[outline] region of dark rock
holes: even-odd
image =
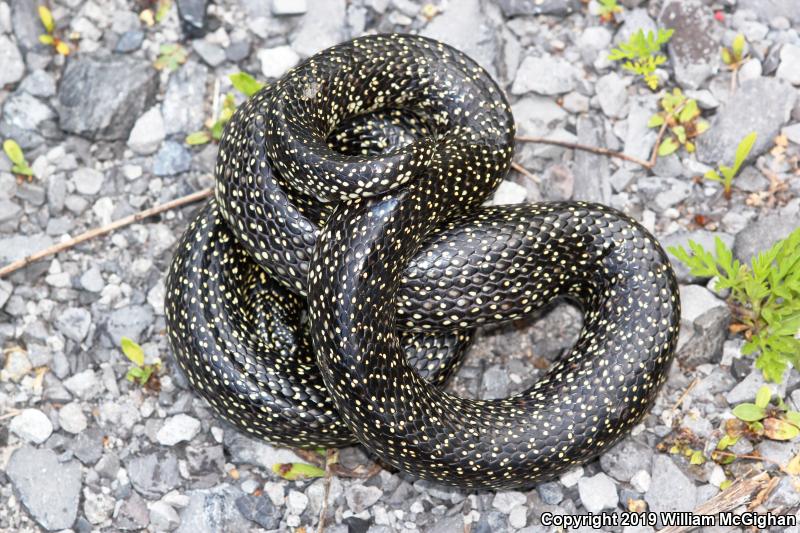
[[[274,505],[267,496],[257,496],[246,494],[236,499],[236,506],[240,513],[247,519],[268,530],[276,529],[279,527],[282,516],[282,511]]]
[[[143,31],[139,30],[131,30],[123,33],[119,38],[116,44],[114,51],[118,53],[129,53],[139,49],[143,42],[145,35]]]
[[[114,56],[84,56],[69,61],[59,87],[58,96],[60,124],[64,130],[92,139],[114,140],[127,139],[136,119],[152,104],[158,87],[158,73],[148,61],[115,54]]]
[[[189,37],[200,37],[206,33],[207,27],[207,0],[177,0],[177,7],[183,32]]]
[[[42,31],[41,25],[37,9],[37,3],[29,0],[11,0],[10,4],[11,12],[11,20],[14,33],[17,41],[17,45],[25,52],[42,46],[39,42],[38,38]]]
[[[6,472],[16,492],[33,519],[47,530],[57,530],[70,528],[76,520],[81,488],[81,469],[79,463],[75,461],[60,463],[55,452],[48,449],[37,449],[30,446],[25,446],[13,452],[6,468]]]
[[[343,523],[347,525],[348,533],[365,533],[369,530],[370,526],[370,522],[361,518],[355,516],[351,516],[343,520]]]
[[[156,498],[178,486],[180,482],[177,457],[169,451],[159,449],[159,451],[131,458],[126,463],[129,477],[134,488],[145,497]]]
[[[500,0],[499,4],[503,12],[506,17],[511,17],[523,15],[539,15],[566,16],[580,9],[580,3],[575,0]]]
[[[788,121],[797,97],[796,91],[790,84],[775,78],[766,78],[762,77],[742,83],[728,101],[718,112],[712,121],[710,129],[698,138],[697,149],[698,159],[713,166],[721,164],[729,165],[733,163],[736,149],[743,138],[751,132],[757,132],[757,138],[747,160],[751,161],[772,146],[774,137],[778,135],[782,126]]]
[[[103,442],[106,432],[96,427],[91,427],[79,433],[71,443],[70,448],[77,459],[87,466],[94,465],[99,460],[103,453],[104,449]]]
[[[668,44],[668,49],[674,69],[677,82],[686,89],[698,89],[707,79],[718,71],[720,61],[718,32],[720,28],[714,19],[713,12],[699,0],[671,0],[665,4],[659,17],[662,27],[675,30]]]

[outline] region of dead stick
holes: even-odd
[[[651,169],[654,163],[623,153],[600,147],[584,145],[572,142],[533,136],[518,136],[514,138],[518,141],[552,145],[575,149],[606,156],[621,159],[635,163],[647,169]]]
[[[89,230],[65,242],[54,245],[36,252],[22,259],[13,262],[0,269],[0,279],[39,260],[66,250],[91,239],[108,234],[118,229],[140,221],[163,212],[202,200],[209,197],[213,194],[213,188],[207,188],[177,199],[147,209],[115,221],[107,225]]]
[[[524,175],[538,184],[540,181],[539,177],[535,175],[516,162],[512,162],[511,167],[518,172]]]
[[[325,473],[323,497],[319,516],[317,533],[323,533],[325,526],[325,515],[327,511],[330,489],[332,473],[331,467],[333,463],[337,451],[333,448],[329,448],[326,453],[325,464]]]
[[[762,473],[758,475],[750,478],[738,480],[725,490],[713,498],[695,508],[692,514],[701,515],[715,515],[722,512],[730,511],[750,501],[764,489],[769,485],[770,479],[767,473]],[[695,528],[691,526],[671,526],[662,529],[657,533],[684,533]]]

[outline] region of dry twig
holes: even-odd
[[[337,450],[333,448],[328,448],[326,454],[325,465],[324,491],[318,522],[317,533],[323,533],[325,526],[325,515],[327,511],[330,489],[332,473],[332,469],[331,468],[336,461]]]
[[[91,239],[108,234],[118,229],[141,221],[154,215],[208,198],[213,194],[213,188],[207,188],[177,199],[158,205],[123,218],[101,227],[91,229],[65,242],[59,243],[36,252],[22,259],[13,262],[0,269],[0,279],[37,261],[73,247]]]

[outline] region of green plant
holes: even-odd
[[[800,435],[800,412],[789,409],[780,397],[774,405],[770,405],[773,393],[767,385],[761,387],[757,393],[754,403],[743,403],[736,406],[732,411],[738,420],[746,424],[748,430],[756,435],[763,436],[773,440],[791,440]]]
[[[272,468],[274,473],[287,480],[292,480],[325,477],[325,470],[309,464],[295,462],[297,463],[284,463],[274,464]]]
[[[601,22],[606,23],[615,22],[616,18],[614,17],[618,14],[623,12],[623,8],[617,4],[617,0],[598,0],[598,11]]]
[[[12,172],[19,177],[26,177],[30,180],[33,176],[33,171],[29,165],[19,144],[15,141],[11,139],[6,139],[3,144],[3,149],[6,155],[12,163]]]
[[[206,129],[197,131],[188,135],[185,140],[186,144],[191,145],[203,145],[213,140],[218,141],[221,137],[225,124],[229,121],[236,109],[235,98],[233,93],[227,93],[222,102],[221,110],[216,118],[212,117],[206,124]],[[256,80],[248,74],[243,72],[239,72],[230,75],[229,78],[234,88],[249,98],[263,88],[264,84]]]
[[[160,45],[159,50],[159,55],[154,63],[154,67],[159,70],[165,69],[170,71],[174,71],[181,65],[185,63],[188,57],[188,54],[184,47],[176,43],[168,43]]]
[[[740,33],[736,35],[730,48],[723,47],[721,50],[721,56],[724,63],[732,70],[738,70],[738,69],[747,57],[745,54],[745,49],[746,41],[744,35]]]
[[[55,35],[55,25],[52,13],[49,8],[41,4],[38,8],[38,13],[42,24],[46,33],[39,36],[39,41],[43,44],[53,47],[56,52],[64,56],[70,55],[70,48],[68,44]]]
[[[646,33],[641,29],[631,35],[627,43],[620,43],[619,47],[612,49],[608,57],[613,61],[625,60],[623,68],[635,74],[643,76],[646,83],[652,90],[657,89],[659,82],[658,77],[655,73],[656,68],[668,59],[661,52],[661,47],[669,41],[674,31],[670,29],[658,29],[656,33],[650,31]]]
[[[146,364],[144,361],[144,354],[143,350],[139,344],[127,337],[121,338],[121,351],[133,364],[126,373],[126,379],[131,382],[137,383],[141,386],[153,389],[157,388],[157,372],[160,368],[160,361],[157,361],[152,364]]]
[[[690,267],[691,273],[697,277],[717,277],[716,290],[730,289],[730,298],[736,319],[740,325],[731,329],[743,332],[746,340],[742,350],[745,355],[757,354],[756,366],[768,380],[779,382],[789,364],[800,370],[800,340],[796,336],[800,328],[800,227],[770,248],[754,256],[749,266],[733,258],[732,252],[720,239],[716,238],[716,257],[695,242],[689,241],[692,256],[681,246],[668,248],[670,252],[678,259]]]
[[[714,170],[710,170],[704,174],[704,177],[713,181],[721,182],[723,185],[725,198],[730,199],[732,188],[732,182],[734,178],[747,158],[757,137],[757,132],[752,132],[744,137],[737,147],[735,154],[733,166],[720,165],[719,171]]]
[[[688,153],[694,152],[695,146],[693,139],[709,129],[709,122],[700,118],[700,111],[695,99],[687,98],[680,89],[675,88],[672,93],[668,92],[662,97],[661,102],[662,111],[652,116],[648,123],[648,127],[665,127],[669,133],[662,141],[658,149],[658,156],[664,156],[674,153],[682,144]]]

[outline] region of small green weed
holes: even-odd
[[[676,87],[672,93],[667,92],[661,100],[662,111],[654,115],[649,119],[648,126],[652,128],[666,126],[668,133],[659,145],[658,156],[664,156],[674,153],[683,145],[687,152],[694,152],[695,146],[693,139],[709,129],[709,122],[700,118],[700,112],[696,100],[688,98]]]
[[[39,42],[48,46],[52,46],[55,51],[61,55],[66,56],[70,54],[70,49],[69,45],[55,34],[55,25],[53,15],[49,8],[41,4],[38,8],[38,13],[42,24],[45,30],[44,34],[39,35]]]
[[[789,364],[800,370],[800,340],[796,337],[800,329],[800,227],[771,248],[754,256],[749,266],[733,258],[733,253],[720,239],[716,238],[716,255],[712,255],[696,242],[690,241],[691,256],[682,246],[672,247],[668,250],[679,260],[689,266],[693,275],[703,277],[717,277],[716,290],[730,289],[730,297],[735,315],[740,324],[731,329],[743,332],[746,340],[742,350],[745,355],[758,353],[755,364],[769,381],[779,382]]]
[[[756,140],[757,136],[756,132],[752,132],[746,136],[740,142],[736,150],[733,166],[720,165],[719,171],[711,170],[705,173],[704,177],[713,181],[721,182],[723,185],[725,198],[730,199],[732,190],[732,182],[734,178],[738,173],[748,156]]]
[[[13,165],[11,170],[20,180],[24,177],[30,181],[33,177],[33,171],[29,165],[19,144],[14,139],[6,139],[3,144],[3,150]]]
[[[598,0],[598,11],[601,22],[608,23],[616,22],[616,15],[623,12],[623,8],[617,4],[617,0]]]
[[[656,68],[667,61],[666,56],[661,53],[661,49],[670,39],[675,30],[669,29],[658,29],[656,33],[650,31],[646,33],[641,29],[632,35],[627,43],[620,43],[619,47],[612,49],[608,58],[613,61],[625,61],[623,68],[635,74],[643,76],[646,83],[651,90],[658,88],[659,80],[655,72]]]
[[[126,374],[126,379],[133,383],[137,383],[141,386],[153,390],[157,390],[159,386],[158,377],[157,373],[161,365],[160,361],[150,364],[144,363],[144,354],[143,350],[139,344],[127,337],[121,338],[121,350],[126,357],[133,363]]]
[[[154,63],[154,67],[159,70],[166,70],[173,71],[178,69],[181,65],[185,63],[188,57],[188,54],[186,50],[182,45],[175,43],[160,44],[159,51],[159,55]]]
[[[197,131],[188,135],[185,140],[186,144],[194,146],[206,144],[213,140],[217,141],[221,138],[225,125],[233,115],[236,108],[235,97],[233,93],[227,93],[222,102],[221,109],[216,119],[212,118],[206,123],[206,129]],[[244,72],[239,72],[229,76],[230,80],[236,90],[249,97],[258,92],[265,85],[256,80],[250,75]]]

